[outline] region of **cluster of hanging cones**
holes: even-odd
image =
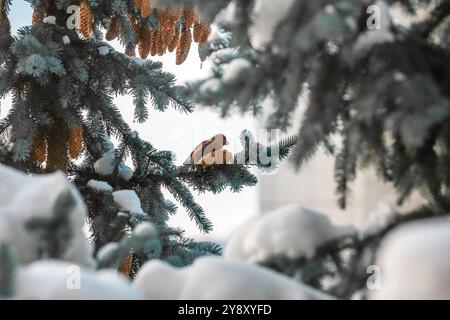
[[[168,52],[176,51],[176,64],[180,65],[187,59],[193,41],[199,44],[206,43],[211,32],[211,27],[207,24],[203,23],[197,15],[194,8],[154,8],[150,0],[132,0],[141,19],[137,20],[133,14],[129,13],[127,17],[129,23],[135,35],[139,56],[145,60],[149,55],[154,56],[158,55],[161,56]],[[94,23],[94,17],[91,8],[86,0],[80,1],[79,13],[77,19],[78,28],[83,37],[87,39],[91,36]],[[111,19],[105,36],[107,41],[113,40],[121,36],[123,31],[123,18],[115,16]],[[35,26],[42,22],[45,17],[45,13],[36,9],[33,13],[32,24]],[[125,53],[130,56],[136,56],[135,48],[127,48]],[[199,54],[200,57],[203,61],[203,56]]]

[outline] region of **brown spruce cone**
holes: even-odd
[[[156,30],[155,30],[151,32],[151,44],[150,53],[153,57],[154,56],[158,53],[158,44],[159,32]]]
[[[92,31],[93,20],[93,16],[92,15],[91,10],[86,0],[84,0],[80,3],[79,14],[79,26],[81,34],[86,38],[90,38],[89,37]]]
[[[205,28],[201,38],[200,39],[199,43],[202,44],[200,43],[205,43],[207,42],[210,35],[212,31],[211,26],[207,25],[205,25]]]
[[[193,38],[196,43],[202,43],[207,42],[207,40],[211,32],[211,27],[208,25],[206,25],[199,21],[198,21],[194,24],[193,33]]]
[[[173,52],[178,46],[180,37],[180,30],[179,28],[175,28],[175,31],[171,40],[168,47],[169,52]]]
[[[165,52],[164,42],[163,41],[163,31],[164,31],[161,27],[158,31],[157,38],[157,46],[156,44],[157,54],[158,56],[162,56]]]
[[[148,28],[141,28],[140,34],[139,36],[140,40],[138,44],[138,46],[139,54],[142,59],[146,59],[148,56],[150,52],[152,44],[152,33],[151,29],[147,27]]]
[[[186,28],[191,28],[196,20],[196,16],[194,8],[188,8],[190,9],[186,9],[183,14],[185,25]]]
[[[119,20],[116,18],[118,17],[113,17],[106,33],[105,38],[108,41],[114,40],[116,38],[120,35],[120,27]]]
[[[56,119],[54,123],[50,128],[47,137],[48,150],[47,157],[47,168],[46,168],[48,172],[53,172],[58,170],[62,170],[63,172],[67,173],[69,160],[68,159],[67,145],[68,139],[68,130],[67,126],[62,119]]]
[[[32,148],[32,153],[36,161],[41,164],[46,161],[47,157],[47,145],[46,141],[45,132],[42,130],[38,130],[33,137]]]
[[[43,12],[40,10],[35,10],[37,9],[33,10],[32,19],[32,26],[37,26],[42,23],[45,16]]]
[[[143,0],[134,0],[134,2],[136,6],[136,7],[140,9],[142,5]]]
[[[167,27],[170,22],[168,18],[168,11],[160,9],[158,9],[157,12],[157,18],[159,23],[159,27],[162,28]]]
[[[139,23],[132,15],[128,15],[128,21],[129,19],[130,26],[133,31],[135,35],[136,41],[136,43],[139,43],[140,39],[139,37],[140,35],[140,29]]]
[[[165,50],[164,49],[164,44],[162,39],[163,31],[161,28],[159,28],[155,38],[156,44],[156,53],[158,56],[162,56],[163,55]]]
[[[168,10],[168,22],[169,20],[171,25],[175,25],[175,24],[181,17],[183,13],[183,11],[177,8],[172,8]]]
[[[188,56],[190,49],[192,41],[192,35],[190,29],[186,29],[182,32],[180,40],[179,45],[176,52],[176,64],[179,65],[183,63],[186,59]]]
[[[175,25],[171,25],[171,26],[167,28],[163,28],[161,31],[161,40],[163,48],[163,52],[165,52],[171,43],[176,33],[175,28],[176,30]]]
[[[77,123],[74,127],[69,128],[68,137],[68,146],[69,154],[72,159],[77,159],[80,155],[83,149],[83,128],[81,123]]]
[[[152,5],[150,0],[142,0],[142,3],[140,7],[141,15],[142,18],[146,18],[151,15],[152,9]]]
[[[122,262],[122,263],[119,268],[118,271],[128,277],[131,275],[133,260],[133,255],[131,252]]]

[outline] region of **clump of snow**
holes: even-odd
[[[64,44],[67,45],[69,45],[71,42],[69,36],[65,35],[64,35],[62,39]]]
[[[119,178],[120,176],[123,180],[128,181],[133,177],[133,170],[129,167],[125,165],[121,165],[119,168]]]
[[[111,150],[103,154],[103,156],[94,163],[94,169],[97,174],[103,175],[108,176],[106,175],[111,175],[114,171],[115,168],[114,163],[115,156],[114,154],[114,150]]]
[[[240,80],[247,70],[251,69],[252,65],[247,59],[242,58],[233,59],[230,63],[225,66],[223,72],[222,77],[222,81],[226,84],[228,85],[233,84]]]
[[[450,221],[446,219],[434,218],[410,223],[395,230],[384,240],[377,255],[377,264],[381,270],[381,288],[377,290],[370,290],[369,295],[371,299],[450,299]]]
[[[90,270],[84,269],[77,265],[55,260],[44,260],[34,263],[24,268],[20,268],[16,276],[15,292],[14,299],[51,300],[108,300],[131,299],[143,299],[142,294],[131,287],[128,281],[114,270],[102,270],[97,272]]]
[[[374,24],[376,28],[372,30],[368,29],[365,33],[360,36],[355,44],[355,50],[361,52],[366,52],[370,50],[373,46],[389,42],[392,42],[396,39],[391,31],[392,21],[389,10],[389,6],[386,2],[381,0],[376,2],[375,7],[379,13],[379,16],[375,16],[376,20],[379,20],[378,25]]]
[[[108,53],[109,55],[110,49],[108,46],[101,46],[99,47],[98,48],[99,54],[103,56],[107,55]]]
[[[295,0],[285,0],[281,1],[265,0],[257,0],[255,5],[254,16],[254,23],[250,31],[250,39],[253,46],[257,48],[262,48],[268,45],[273,40],[274,32],[279,23],[286,18]]]
[[[87,210],[78,191],[66,178],[62,171],[50,174],[30,176],[16,170],[0,164],[0,243],[8,243],[14,246],[17,252],[18,263],[29,263],[40,258],[40,246],[42,245],[39,232],[33,232],[25,226],[33,219],[51,219],[54,213],[53,211],[55,203],[60,195],[69,192],[76,203],[67,215],[72,235],[66,248],[59,258],[65,260],[72,261],[89,266],[93,265],[92,254],[92,246],[85,237],[82,230],[87,216]]]
[[[113,174],[115,169],[115,163],[114,165],[115,159],[114,146],[108,141],[109,146],[111,147],[109,151],[104,153],[101,158],[97,160],[94,164],[94,169],[96,173],[105,176]],[[125,164],[120,164],[118,170],[118,174],[123,180],[128,181],[133,177],[133,170]]]
[[[115,254],[119,249],[119,244],[115,242],[111,242],[105,245],[101,248],[100,249],[97,254],[97,259],[100,261],[109,261]]]
[[[144,293],[145,299],[174,299],[201,300],[206,299],[219,300],[247,300],[296,299],[304,300],[317,299],[329,299],[330,297],[280,274],[260,266],[234,261],[228,261],[215,257],[203,257],[196,260],[193,265],[183,268],[176,268],[159,260],[153,260],[146,263],[139,272],[133,284],[135,288]]]
[[[56,23],[56,17],[54,16],[48,16],[44,18],[43,21],[44,23],[49,24],[55,25]]]
[[[377,233],[381,230],[388,226],[388,225],[392,220],[397,211],[398,208],[399,207],[387,201],[382,202],[378,203],[377,207],[372,211],[368,213],[366,218],[364,222],[359,226],[359,232],[360,236],[369,236]]]
[[[251,262],[261,262],[275,255],[284,255],[291,258],[308,257],[312,257],[315,253],[318,247],[328,241],[344,235],[354,231],[349,227],[333,225],[329,218],[323,214],[308,210],[295,205],[291,205],[276,210],[250,220],[237,230],[231,237],[225,248],[224,255],[225,259],[233,259]]]
[[[405,74],[399,71],[398,71],[394,73],[394,77],[395,81],[399,82],[403,82],[406,78]]]
[[[333,5],[329,4],[327,6],[326,4],[324,11],[329,15],[333,15],[336,11],[335,7]]]
[[[211,94],[216,93],[220,91],[222,86],[222,82],[218,79],[216,78],[212,78],[207,80],[200,86],[199,90],[201,94]]]
[[[107,192],[111,192],[113,191],[113,187],[106,182],[105,181],[101,181],[92,179],[88,181],[87,186],[95,190],[100,191]]]
[[[124,212],[118,212],[117,216],[123,218],[129,218],[129,214]]]
[[[157,235],[157,230],[155,226],[151,223],[146,221],[144,222],[142,222],[138,225],[137,225],[133,231],[133,233],[137,236],[141,238],[149,238],[153,237]]]
[[[113,191],[113,196],[114,200],[121,208],[123,210],[127,211],[131,213],[140,214],[144,214],[143,209],[142,209],[140,200],[134,190],[122,190],[114,192]]]

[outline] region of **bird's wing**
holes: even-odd
[[[197,164],[201,162],[203,157],[206,156],[215,151],[218,151],[222,149],[225,143],[214,138],[210,139],[206,140],[201,143],[194,148],[189,157],[184,163],[185,164]]]
[[[190,155],[189,156],[184,163],[185,164],[195,164],[202,158],[205,148],[213,142],[213,139],[209,139],[202,142],[194,148]]]

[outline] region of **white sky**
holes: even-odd
[[[217,133],[224,133],[230,141],[230,152],[239,149],[238,135],[244,129],[252,130],[257,127],[255,120],[250,116],[243,117],[239,114],[230,118],[224,119],[220,118],[218,113],[208,108],[198,108],[193,114],[185,115],[173,110],[169,110],[163,113],[157,111],[150,107],[150,113],[149,120],[143,124],[133,123],[133,116],[134,107],[130,96],[118,97],[115,102],[121,111],[124,118],[132,128],[140,133],[141,137],[153,144],[158,149],[171,150],[177,154],[177,163],[182,163],[188,156],[195,145]],[[171,224],[183,227],[186,231],[187,235],[199,239],[225,240],[233,230],[249,217],[259,213],[259,195],[257,187],[245,188],[243,192],[237,194],[227,191],[217,195],[208,194],[196,195],[196,200],[205,210],[209,219],[213,222],[214,228],[213,232],[205,236],[201,235],[195,225],[187,216],[186,212],[180,207],[178,214],[171,219]],[[162,61],[165,70],[175,74],[180,83],[202,77],[208,74],[208,62],[204,63],[201,69],[196,46],[192,46],[189,56],[185,63],[176,67],[174,54],[169,54],[162,57],[149,57],[152,59]],[[20,26],[31,24],[31,10],[25,1],[14,1],[10,17],[14,33]],[[0,117],[4,116],[11,102],[7,99],[1,103]],[[112,43],[118,50],[122,50],[117,43]]]

